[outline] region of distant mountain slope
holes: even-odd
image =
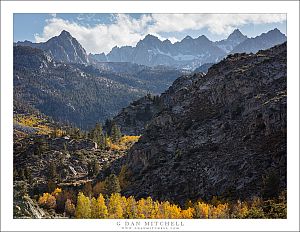
[[[211,62],[215,62],[221,59],[226,53],[216,46],[215,46],[213,42],[209,40],[204,36],[199,36],[198,38],[194,39],[189,36],[185,37],[182,41],[173,44],[168,40],[162,41],[152,35],[147,35],[143,40],[139,41],[135,47],[127,46],[119,48],[115,46],[107,55],[108,61],[119,62],[130,62],[150,66],[162,65],[173,66],[190,69],[201,64]]]
[[[77,127],[86,128],[93,126],[96,122],[103,121],[116,115],[120,110],[131,102],[149,93],[153,93],[157,94],[167,89],[176,78],[182,74],[180,70],[176,70],[162,67],[142,69],[134,75],[123,73],[118,73],[110,70],[106,71],[97,68],[91,65],[79,64],[67,64],[54,61],[52,57],[46,52],[39,49],[23,46],[14,46],[14,103],[15,107],[20,107],[20,105],[29,105],[47,115],[58,121],[74,123]]]
[[[27,41],[22,42],[18,42],[13,45],[18,46],[28,46],[41,49],[48,52],[55,60],[59,62],[76,63],[80,63],[85,64],[89,63],[88,56],[85,50],[77,40],[73,37],[72,37],[70,33],[64,30],[63,30],[59,36],[56,36],[43,43],[34,43]]]
[[[151,195],[154,199],[175,201],[184,204],[187,200],[210,199],[214,196],[230,197],[232,199],[249,199],[254,196],[270,197],[270,193],[274,195],[286,188],[286,156],[287,96],[286,43],[267,50],[261,51],[256,54],[235,54],[212,66],[206,75],[198,74],[178,78],[174,83],[160,98],[162,108],[153,118],[149,120],[148,125],[139,141],[132,147],[129,155],[120,160],[117,166],[124,165],[130,170],[130,185],[122,191],[126,195],[133,195],[137,197],[143,197]]]
[[[231,54],[236,53],[244,53],[242,52],[251,53],[255,53],[261,50],[267,49],[272,47],[278,44],[280,44],[286,41],[287,40],[286,36],[282,33],[276,28],[266,33],[262,33],[262,34],[254,38],[249,38],[245,40],[238,45],[230,52]]]
[[[228,53],[255,52],[259,50],[266,49],[278,44],[283,43],[286,39],[285,35],[281,33],[277,28],[254,38],[249,38],[241,33],[239,29],[235,29],[226,39],[219,41],[213,42],[203,35],[194,39],[188,35],[182,40],[173,44],[168,40],[161,41],[155,36],[149,34],[143,39],[138,42],[136,46],[127,46],[119,47],[115,46],[106,56],[103,53],[90,56],[101,62],[105,61],[116,62],[128,62],[150,66],[163,65],[171,66],[189,69],[194,69],[206,63],[216,63],[226,56]]]

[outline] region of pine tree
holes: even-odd
[[[114,123],[112,126],[111,133],[111,139],[113,143],[118,143],[121,137],[122,136],[121,131],[118,125]]]
[[[121,189],[122,189],[126,188],[129,184],[128,177],[128,169],[126,165],[122,165],[120,172],[118,176],[119,182]]]
[[[103,132],[102,125],[98,123],[96,123],[94,130],[94,137],[93,135],[94,142],[96,142],[99,148],[102,149],[104,148],[104,136]]]
[[[108,139],[108,135],[109,134],[105,133],[104,140],[104,149],[108,149],[109,145],[108,141],[109,137]]]
[[[115,174],[112,174],[106,178],[105,181],[105,190],[106,194],[110,195],[114,193],[119,193],[121,190],[118,178]]]
[[[111,136],[111,132],[113,121],[110,119],[106,119],[105,124],[105,129],[108,136]]]
[[[88,172],[89,176],[97,176],[100,170],[100,166],[97,160],[95,159],[93,160],[92,161],[88,163]]]

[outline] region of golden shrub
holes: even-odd
[[[38,203],[39,205],[48,209],[55,209],[56,207],[56,198],[52,195],[48,193],[44,193],[43,196],[40,197],[38,201]]]

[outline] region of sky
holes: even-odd
[[[181,40],[188,35],[195,38],[201,35],[207,36],[210,40],[215,41],[225,39],[234,29],[238,28],[245,35],[249,37],[254,37],[277,27],[282,33],[286,34],[286,14],[147,14],[109,14],[105,13],[97,14],[72,14],[20,13],[14,13],[14,42],[28,40],[34,42],[44,42],[54,36],[59,35],[62,30],[66,30],[81,43],[88,53],[108,53],[114,46],[135,46],[138,41],[144,38],[148,33],[156,36],[162,40],[168,39],[173,43]]]

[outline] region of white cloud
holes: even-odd
[[[154,23],[149,29],[150,33],[152,31],[157,33],[161,32],[165,32],[182,31],[190,29],[196,30],[206,28],[211,32],[215,34],[227,34],[231,33],[234,28],[250,23],[257,24],[268,23],[281,22],[287,19],[285,14],[152,14],[153,19]]]
[[[131,18],[130,16],[122,14],[116,15],[116,20],[114,24],[104,25],[106,24],[98,24],[92,27],[88,26],[81,25],[77,23],[62,19],[58,18],[52,18],[48,20],[45,26],[41,35],[37,34],[36,33],[35,38],[36,42],[42,42],[46,41],[52,37],[59,35],[62,30],[66,30],[70,32],[72,36],[76,38],[83,46],[88,52],[96,53],[103,52],[109,52],[114,45],[122,46],[126,45],[130,45],[134,46],[145,34],[148,23],[151,19],[151,16],[143,15],[139,20]]]
[[[138,20],[126,14],[112,14],[113,23],[109,24],[103,24],[99,23],[94,26],[85,25],[55,17],[55,16],[47,21],[42,34],[36,34],[35,37],[36,42],[43,42],[54,36],[59,35],[62,30],[66,30],[81,43],[86,50],[93,53],[108,52],[115,46],[122,46],[126,45],[135,46],[137,42],[149,33],[157,36],[161,39],[168,39],[172,42],[179,40],[174,36],[166,38],[161,36],[161,32],[179,32],[187,30],[198,30],[206,28],[213,34],[222,35],[228,35],[234,29],[240,26],[251,23],[256,24],[282,22],[287,19],[285,14],[150,14],[144,14]],[[88,18],[95,17],[95,15],[90,14],[85,17],[84,14],[78,16],[78,20],[84,20]]]

